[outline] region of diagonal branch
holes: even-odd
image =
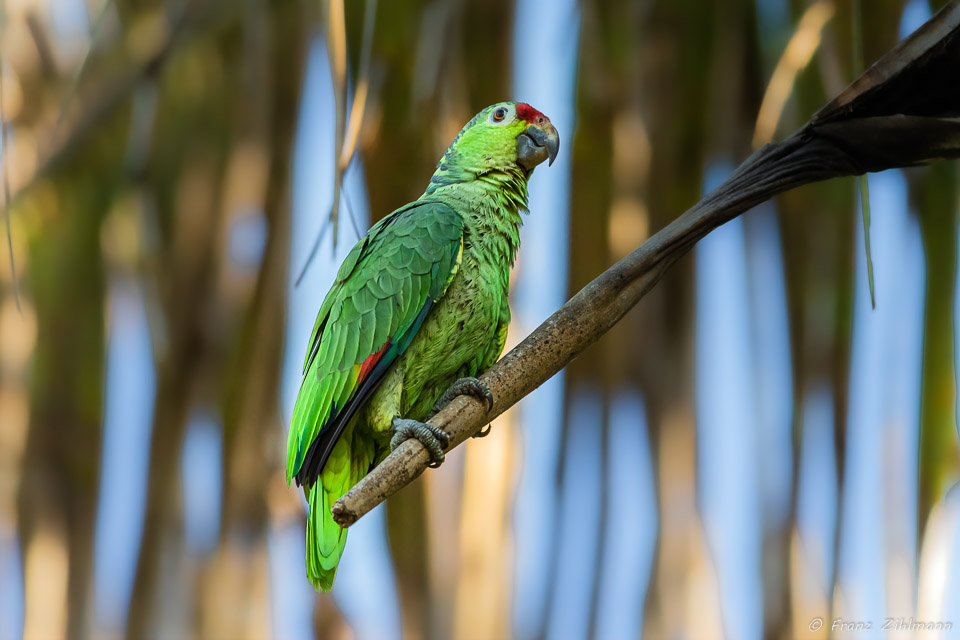
[[[592,281],[481,377],[495,397],[494,407],[488,414],[480,402],[463,396],[456,399],[430,421],[451,434],[451,447],[458,445],[547,380],[616,324],[662,277],[671,266],[709,232],[781,192],[816,181],[920,164],[938,159],[960,157],[960,83],[953,82],[960,60],[960,0],[954,0],[933,18],[874,65],[794,135],[781,142],[764,146],[746,160],[728,180],[634,251]],[[345,528],[421,474],[427,466],[429,455],[417,440],[407,440],[331,508],[335,520]]]

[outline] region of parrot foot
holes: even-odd
[[[494,403],[494,398],[488,386],[484,383],[474,377],[465,377],[457,380],[449,387],[435,404],[428,419],[440,411],[455,398],[461,395],[469,395],[485,403],[488,411],[492,410]]]
[[[490,433],[492,428],[492,424],[487,424],[486,428],[482,429],[470,437],[475,438],[482,438],[487,437]]]
[[[441,429],[430,424],[409,419],[394,418],[392,422],[393,435],[390,444],[392,452],[405,441],[412,438],[419,441],[429,452],[432,460],[428,466],[435,468],[440,466],[445,457],[444,451],[449,445],[449,435]]]

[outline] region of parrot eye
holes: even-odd
[[[505,108],[501,107],[494,111],[493,116],[494,121],[498,122],[503,121],[506,116],[507,112]]]

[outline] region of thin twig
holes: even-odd
[[[357,237],[358,242],[363,236],[357,221],[346,189],[345,188],[342,192],[343,199],[350,219],[352,224],[352,227]]]
[[[82,59],[72,78],[57,120],[56,127],[59,127],[71,106],[81,79],[87,67],[102,24],[110,8],[113,4],[113,0],[105,0],[101,9],[97,16],[91,24],[87,45]]]
[[[349,117],[344,141],[339,160],[341,170],[345,172],[351,161],[355,151],[365,112],[370,84],[370,69],[373,39],[376,19],[377,0],[368,0],[365,15],[364,29],[358,78]]]
[[[335,250],[338,239],[339,208],[345,175],[354,154],[365,111],[370,81],[370,63],[377,5],[377,0],[369,0],[366,10],[359,77],[349,117],[345,127],[346,109],[346,42],[343,0],[329,0],[328,11],[328,35],[327,42],[335,104],[335,147],[336,159],[333,183],[333,197],[328,218],[333,224],[332,244]],[[299,285],[315,256],[321,240],[318,236],[295,282],[295,286]],[[352,212],[347,203],[354,229],[359,240],[362,235]],[[321,232],[327,229],[323,226]]]
[[[334,151],[335,155],[332,202],[327,220],[321,228],[295,282],[295,286],[299,285],[310,265],[315,257],[328,224],[332,222],[332,244],[335,252],[337,243],[338,229],[339,206],[343,175],[339,160],[343,148],[344,130],[344,121],[346,109],[346,71],[345,28],[343,0],[328,0],[327,31],[327,46],[335,105],[335,140]]]
[[[306,272],[308,267],[314,258],[321,244],[327,230],[330,225],[332,218],[326,217],[318,232],[307,258],[295,282],[295,286],[299,286]]]
[[[7,126],[4,105],[4,83],[3,62],[0,58],[0,153],[2,153],[2,177],[4,197],[3,209],[12,282],[16,307],[18,311],[22,313],[19,288],[19,284],[14,255],[12,237],[11,208],[12,204],[9,177],[9,169],[10,161],[7,134]],[[6,29],[6,5],[5,0],[0,0],[0,15],[4,21],[0,26],[0,33],[4,33]]]
[[[344,8],[343,0],[328,0],[328,36],[327,43],[332,75],[335,106],[335,158],[338,160],[343,148],[346,112],[346,38]],[[338,213],[343,171],[338,161],[334,168],[334,193],[329,216],[332,222],[332,242],[335,251],[338,239]]]
[[[341,192],[354,230],[358,240],[363,236],[359,226],[346,190],[342,186],[354,155],[365,112],[370,84],[370,66],[377,7],[377,0],[368,0],[365,12],[364,29],[358,78],[339,161],[339,167],[341,171]]]
[[[862,174],[858,180],[859,193],[860,197],[864,243],[869,289],[872,308],[876,308],[875,286],[870,237],[870,209],[868,176]],[[862,5],[861,0],[854,0],[852,21],[853,25],[853,43],[854,75],[861,74],[863,67],[863,43],[862,20]]]

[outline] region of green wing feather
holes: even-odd
[[[288,440],[287,480],[310,485],[316,480],[339,435],[351,416],[362,406],[389,367],[410,343],[434,303],[442,296],[459,266],[462,255],[463,225],[461,216],[443,202],[419,200],[394,212],[375,225],[351,251],[343,262],[333,286],[322,303],[310,340],[304,364],[304,377],[295,407]],[[379,353],[375,367],[362,379],[360,372],[364,362]],[[307,459],[310,448],[322,443],[324,451]]]

